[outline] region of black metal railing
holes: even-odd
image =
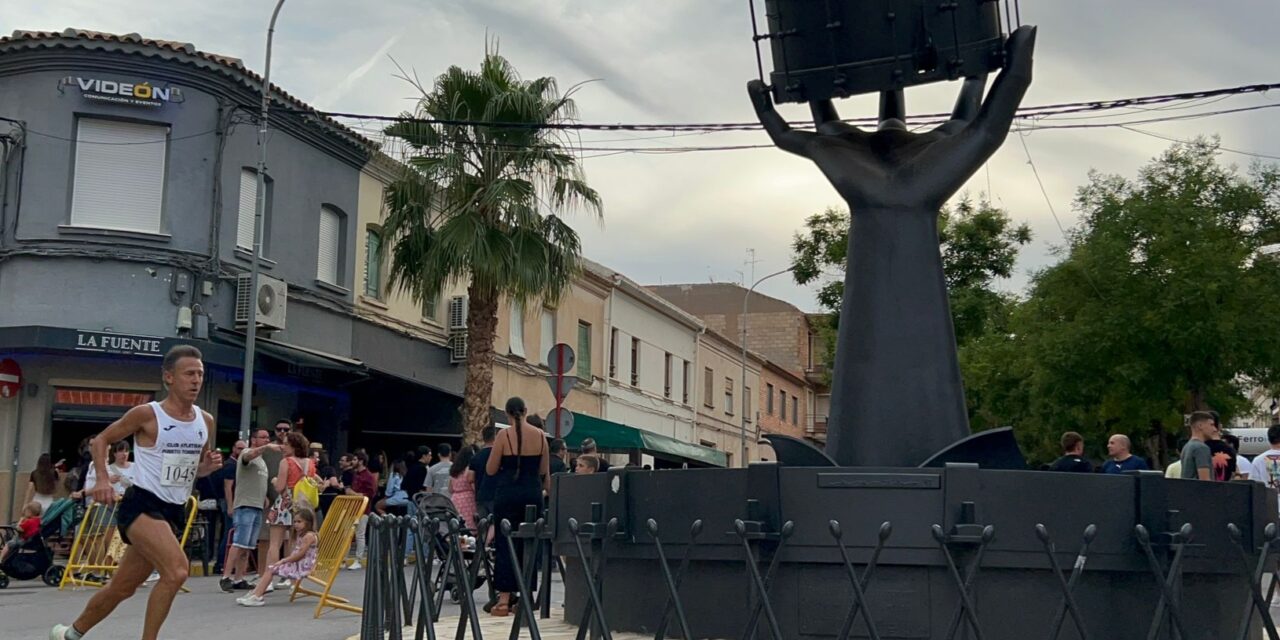
[[[484,543],[491,524],[486,518],[470,531],[454,518],[373,516],[369,519],[368,559],[360,640],[403,640],[404,629],[413,629],[414,640],[434,640],[446,591],[461,608],[455,639],[483,639],[478,616],[496,601],[492,585],[493,559]],[[541,640],[539,621],[550,617],[552,570],[561,569],[553,552],[551,526],[530,508],[523,523],[498,522],[506,551],[517,557],[516,544],[524,544],[523,561],[515,567],[520,605],[507,637]],[[750,601],[741,638],[765,637],[784,640],[770,595],[786,545],[796,527],[788,520],[776,531],[767,531],[760,521],[736,520],[730,533],[742,548]],[[931,533],[957,595],[945,638],[986,638],[974,595],[985,552],[997,534],[994,526],[964,523],[947,530],[933,524]],[[1193,526],[1185,523],[1179,530],[1154,535],[1141,524],[1132,531],[1160,595],[1146,637],[1193,640],[1186,617],[1192,613],[1179,598],[1186,552],[1193,539]],[[613,640],[603,594],[606,561],[619,524],[616,518],[605,520],[602,505],[595,503],[590,522],[569,518],[564,522],[578,558],[586,604],[577,624],[577,638]],[[1269,640],[1280,640],[1269,606],[1280,584],[1277,558],[1280,554],[1276,523],[1264,528],[1261,545],[1254,550],[1236,525],[1226,527],[1239,558],[1237,575],[1248,584],[1250,596],[1241,611],[1238,630],[1231,638],[1248,640],[1256,617]],[[840,521],[830,520],[827,529],[840,555],[852,594],[840,628],[830,632],[840,640],[858,635],[877,640],[882,637],[867,596],[882,554],[895,529],[889,521],[880,526],[873,549],[859,570],[845,542]],[[674,571],[657,521],[649,519],[643,527],[653,545],[666,594],[664,607],[653,611],[655,638],[677,637],[694,640],[681,592],[704,527],[702,520],[692,521],[682,555]],[[1061,593],[1054,616],[1046,622],[1043,638],[1058,640],[1069,622],[1081,640],[1090,640],[1087,616],[1075,596],[1099,528],[1090,524],[1079,536],[1079,549],[1069,571],[1063,570],[1052,534],[1042,523],[1033,527]],[[409,570],[404,569],[410,550],[417,559]],[[1262,584],[1269,574],[1271,581],[1264,595]]]

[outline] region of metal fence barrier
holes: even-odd
[[[476,592],[492,574],[492,560],[483,544],[491,522],[481,519],[475,532],[466,529],[457,519],[373,516],[369,518],[369,565],[365,586],[360,640],[402,640],[406,627],[414,629],[414,640],[435,640],[444,593],[448,590],[462,609],[454,638],[483,640],[478,614],[494,597],[492,587],[478,599]],[[539,620],[549,618],[553,557],[549,524],[530,509],[523,524],[499,523],[508,551],[515,556],[517,540],[526,544],[523,563],[516,567],[521,604],[512,622],[509,640],[525,637],[541,640]],[[796,526],[788,520],[777,532],[761,531],[755,522],[736,520],[733,533],[742,547],[745,579],[750,586],[751,599],[741,638],[757,638],[763,617],[764,635],[773,640],[784,640],[769,594],[783,551]],[[1160,593],[1147,637],[1191,639],[1185,621],[1188,610],[1179,598],[1185,552],[1194,537],[1191,524],[1185,524],[1159,545],[1142,524],[1132,531]],[[958,536],[935,524],[930,529],[958,595],[944,638],[985,638],[974,596],[985,552],[997,533],[991,525]],[[1256,616],[1269,640],[1280,640],[1269,605],[1280,586],[1280,572],[1276,569],[1280,546],[1277,524],[1268,524],[1259,550],[1249,549],[1239,528],[1229,524],[1227,532],[1239,553],[1237,576],[1248,584],[1251,597],[1241,610],[1236,640],[1248,640]],[[565,521],[578,554],[588,603],[577,625],[577,638],[613,639],[602,597],[602,579],[610,542],[617,530],[618,519],[603,520],[601,505],[592,505],[593,521],[583,523],[571,517]],[[853,593],[840,628],[831,632],[840,640],[860,635],[875,640],[881,639],[867,597],[882,551],[894,532],[891,522],[881,524],[873,551],[859,572],[845,544],[840,522],[831,520],[827,530],[838,549]],[[1069,571],[1062,570],[1054,537],[1043,524],[1034,527],[1062,595],[1054,616],[1045,623],[1044,639],[1057,640],[1068,623],[1082,640],[1091,638],[1074,592],[1083,575],[1098,527],[1090,524],[1079,536],[1079,549]],[[676,637],[693,640],[680,591],[704,525],[700,519],[689,524],[690,539],[674,572],[661,538],[659,523],[650,518],[644,529],[653,542],[667,595],[663,609],[654,611],[656,639],[666,638],[673,624]],[[406,573],[404,538],[412,530],[417,562]],[[1263,579],[1270,576],[1269,586],[1263,591]]]

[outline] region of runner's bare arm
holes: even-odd
[[[138,434],[148,422],[154,422],[155,414],[149,405],[137,405],[130,410],[123,416],[90,440],[90,449],[97,480],[94,487],[84,487],[95,501],[106,504],[112,503],[116,499],[107,468],[107,462],[110,456],[109,449],[112,444]]]
[[[207,439],[202,451],[201,460],[197,469],[197,478],[205,477],[219,470],[222,465],[221,453],[214,447],[216,436],[216,427],[213,417],[206,411],[200,410],[207,428]]]

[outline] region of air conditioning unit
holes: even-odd
[[[466,296],[455,296],[450,298],[448,308],[448,329],[452,332],[467,330],[467,318],[468,308]]]
[[[273,278],[259,275],[257,292],[251,292],[251,274],[241,274],[238,279],[235,312],[235,322],[238,327],[246,327],[248,323],[251,303],[257,304],[257,327],[272,330],[282,330],[286,328],[287,286],[286,282]]]
[[[467,332],[464,330],[455,330],[450,332],[448,339],[448,347],[450,351],[450,364],[457,364],[465,362],[467,355]]]

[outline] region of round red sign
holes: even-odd
[[[8,398],[15,397],[19,394],[21,386],[21,369],[17,362],[7,358],[0,361],[0,398]]]

